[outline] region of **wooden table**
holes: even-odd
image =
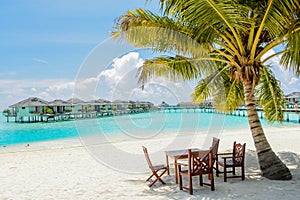
[[[184,149],[182,150],[177,150],[165,151],[166,157],[166,164],[168,168],[168,172],[167,170],[168,175],[170,174],[169,169],[169,157],[173,158],[174,162],[174,166],[175,176],[176,183],[178,183],[177,160],[179,159],[183,159],[188,158],[188,149]],[[191,148],[192,152],[202,151],[201,149],[195,148]]]

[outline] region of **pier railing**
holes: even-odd
[[[121,115],[128,114],[135,114],[140,113],[149,112],[149,109],[124,109],[120,110],[110,110],[88,111],[74,113],[70,112],[55,113],[53,114],[43,113],[31,113],[27,115],[18,115],[15,113],[6,113],[3,115],[7,118],[7,122],[10,122],[12,119],[14,122],[21,123],[42,122],[55,121],[62,121],[74,119],[80,119],[93,118],[111,116]]]
[[[160,107],[160,110],[164,112],[196,112],[215,113],[224,114],[228,115],[241,116],[246,117],[247,115],[247,111],[245,107],[241,107],[229,113],[217,111],[215,108],[215,107],[191,106],[162,106],[164,107]],[[297,119],[298,123],[300,123],[300,110],[298,109],[283,109],[284,115],[284,121],[290,122],[292,115],[294,115]],[[264,114],[263,109],[258,107],[257,109],[260,118],[264,118]]]
[[[214,113],[230,115],[246,117],[247,113],[246,108],[242,107],[238,108],[230,113],[221,112],[217,111],[214,107],[192,106],[165,106],[156,108],[148,109],[133,109],[111,110],[107,110],[93,111],[73,113],[68,113],[68,112],[52,114],[41,113],[31,114],[27,116],[18,116],[14,113],[9,114],[5,112],[5,116],[8,123],[12,118],[16,122],[21,122],[19,123],[28,122],[40,122],[57,121],[61,121],[73,119],[78,119],[93,118],[111,116],[130,114],[142,113],[151,111],[172,112],[197,112]],[[284,121],[289,122],[293,116],[300,124],[300,109],[284,109]],[[264,113],[262,108],[257,108],[260,118],[264,118]]]

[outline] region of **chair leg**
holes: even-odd
[[[179,189],[182,190],[183,190],[182,181],[182,177],[179,173]]]
[[[203,176],[201,175],[199,175],[199,178],[200,186],[203,186]]]
[[[162,184],[166,184],[165,183],[161,178],[167,171],[167,169],[166,169],[157,177]]]
[[[213,173],[212,172],[210,181],[211,185],[211,191],[214,191],[215,190],[214,181]]]
[[[150,187],[152,187],[157,181],[157,179],[153,181],[149,186]]]
[[[236,175],[235,171],[235,167],[232,167],[232,171],[233,175]]]
[[[242,180],[245,180],[245,172],[244,167],[243,165],[241,170],[242,172]]]
[[[190,176],[188,177],[189,187],[189,192],[191,196],[193,193],[192,179],[192,176]]]
[[[149,181],[154,175],[154,172],[153,174],[145,181]]]
[[[159,180],[162,184],[166,184],[165,183],[161,178],[162,175],[166,172],[168,171],[166,170],[164,170],[159,176],[157,173],[158,171],[153,172],[153,174],[146,180],[148,181],[154,176],[157,178],[148,186],[151,187]]]
[[[216,164],[216,176],[219,177],[219,169],[217,161]]]
[[[224,182],[227,182],[227,168],[225,164],[224,169]]]

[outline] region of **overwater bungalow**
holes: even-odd
[[[53,112],[58,114],[59,112],[60,114],[70,111],[68,112],[72,111],[68,108],[72,105],[68,102],[60,99],[56,99],[56,100],[49,102],[49,107],[51,107],[53,111]]]
[[[97,100],[93,100],[86,102],[86,104],[89,108],[89,109],[93,111],[100,112],[107,110],[109,110],[111,107],[111,102],[103,99],[99,99]]]
[[[300,92],[295,92],[291,93],[285,96],[285,98],[287,102],[287,108],[296,108],[298,109],[300,105]]]
[[[49,103],[49,102],[46,101],[42,99],[36,97],[32,97],[27,99],[26,99],[10,106],[8,107],[12,108],[12,116],[16,117],[15,118],[15,121],[20,122],[28,121],[29,122],[39,121],[43,121],[44,119],[42,115],[45,114],[46,114]]]
[[[177,106],[184,107],[195,107],[200,105],[198,103],[190,102],[181,102],[177,104]]]
[[[135,104],[136,108],[140,110],[149,110],[155,105],[151,102],[147,101],[136,101]]]
[[[73,114],[81,113],[84,112],[85,108],[84,110],[84,105],[86,102],[80,99],[76,98],[71,98],[65,102],[67,102],[70,104],[67,107],[68,111]]]
[[[9,119],[13,117],[15,118],[15,122],[40,122],[52,120],[53,121],[58,121],[71,119],[90,118],[123,114],[135,113],[140,112],[144,112],[149,110],[153,104],[150,102],[143,102],[125,101],[117,100],[112,102],[102,99],[88,101],[84,101],[76,98],[72,98],[66,101],[65,100],[57,99],[49,102],[39,98],[35,97],[31,97],[10,106],[13,111],[6,113],[7,120],[9,123]],[[141,108],[144,110],[137,110]]]

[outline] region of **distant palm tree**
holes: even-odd
[[[256,106],[258,102],[263,107],[266,119],[271,122],[283,120],[284,95],[274,75],[271,70],[271,66],[267,66],[266,62],[276,56],[281,55],[280,63],[285,67],[294,71],[299,75],[300,53],[300,39],[299,0],[262,0],[258,1],[244,0],[160,0],[162,15],[158,15],[143,9],[136,9],[118,18],[112,37],[124,40],[138,47],[150,47],[157,52],[174,52],[175,56],[161,56],[145,61],[139,72],[139,80],[142,86],[153,77],[166,77],[174,81],[179,80],[188,81],[192,79],[200,80],[193,93],[193,100],[197,102],[213,97],[217,109],[229,112],[235,109],[241,104],[245,104],[247,111],[249,123],[257,152],[262,176],[275,180],[290,180],[292,176],[289,170],[272,150],[265,136],[264,131],[260,122]],[[277,52],[271,50],[277,46]]]

